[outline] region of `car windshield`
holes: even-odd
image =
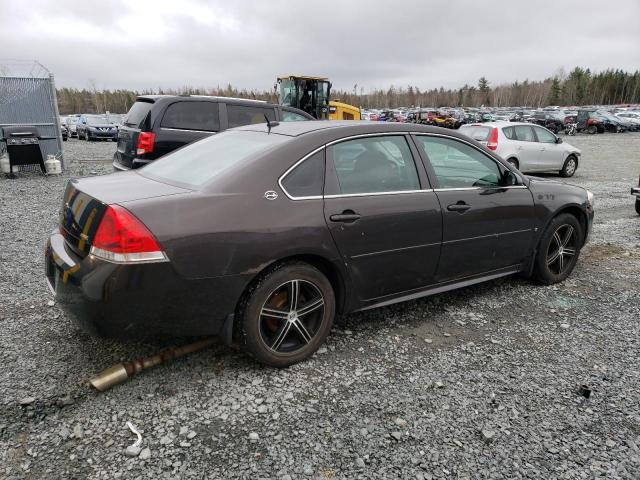
[[[469,126],[463,126],[460,130],[460,132],[469,137],[475,140],[480,142],[487,141],[489,134],[492,128],[487,126],[474,125]]]
[[[195,188],[199,187],[232,168],[240,164],[254,155],[261,154],[289,140],[289,136],[250,131],[227,131],[196,142],[166,155],[143,168],[138,172],[150,178]]]
[[[78,117],[69,117],[64,121],[69,125],[73,125],[78,123]]]
[[[88,125],[107,125],[113,123],[108,120],[107,117],[103,116],[87,116],[85,117]]]

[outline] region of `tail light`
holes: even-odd
[[[487,141],[487,146],[490,150],[494,151],[497,149],[498,145],[498,128],[494,127],[491,131],[489,135],[489,137]]]
[[[152,153],[154,149],[155,134],[151,132],[140,132],[138,135],[136,150],[136,155],[142,155],[148,153]]]
[[[125,208],[117,205],[110,205],[103,216],[97,230],[92,243],[91,254],[104,260],[116,263],[137,263],[167,261],[168,259],[153,235],[144,224]]]

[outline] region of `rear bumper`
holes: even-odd
[[[636,187],[632,187],[631,190],[631,195],[635,196],[635,197],[640,199],[640,186]]]
[[[153,160],[142,159],[134,157],[134,158],[127,162],[128,161],[123,160],[120,153],[116,152],[114,155],[112,164],[115,171],[127,171],[127,170],[139,168],[151,162]]]
[[[234,313],[238,301],[249,279],[242,275],[193,280],[186,279],[178,275],[169,262],[134,265],[118,265],[103,261],[91,255],[82,259],[69,249],[59,231],[54,231],[49,237],[45,253],[45,270],[47,283],[57,302],[80,327],[95,335],[122,338],[142,338],[165,334],[180,336],[221,334],[227,318]]]

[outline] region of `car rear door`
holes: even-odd
[[[451,137],[415,134],[414,138],[419,150],[423,156],[438,198],[442,207],[443,221],[443,242],[436,279],[440,282],[456,280],[475,275],[486,274],[504,269],[517,269],[531,253],[533,234],[534,207],[532,195],[526,186],[519,184],[506,185],[503,180],[508,169],[494,159],[471,144]]]
[[[419,154],[404,134],[385,134],[344,139],[327,147],[327,163],[324,200],[326,222],[343,259],[348,268],[358,296],[362,302],[420,288],[433,283],[440,253],[442,234],[442,217],[439,203],[429,184],[425,171],[416,160]]]
[[[227,129],[245,125],[265,123],[267,118],[271,121],[276,121],[276,111],[274,106],[266,104],[264,106],[260,105],[252,105],[228,103],[223,107],[226,108]]]
[[[220,130],[220,108],[218,102],[206,100],[177,100],[167,106],[159,122],[159,128],[153,128],[156,133],[153,158],[157,158],[185,145],[214,134]]]
[[[519,169],[522,171],[527,171],[539,169],[540,146],[537,144],[535,135],[532,126],[528,125],[516,125],[514,128],[514,140],[519,162]]]
[[[560,170],[562,167],[564,149],[562,145],[557,143],[557,137],[549,131],[541,127],[535,126],[533,128],[536,135],[537,143],[539,147],[539,154],[538,163],[541,169],[550,170]]]

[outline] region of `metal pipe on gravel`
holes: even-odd
[[[88,381],[90,384],[99,391],[104,391],[118,384],[122,383],[132,376],[144,370],[158,365],[167,363],[185,355],[204,349],[216,343],[216,337],[211,337],[180,347],[172,347],[152,356],[129,362],[117,364],[102,371]]]

